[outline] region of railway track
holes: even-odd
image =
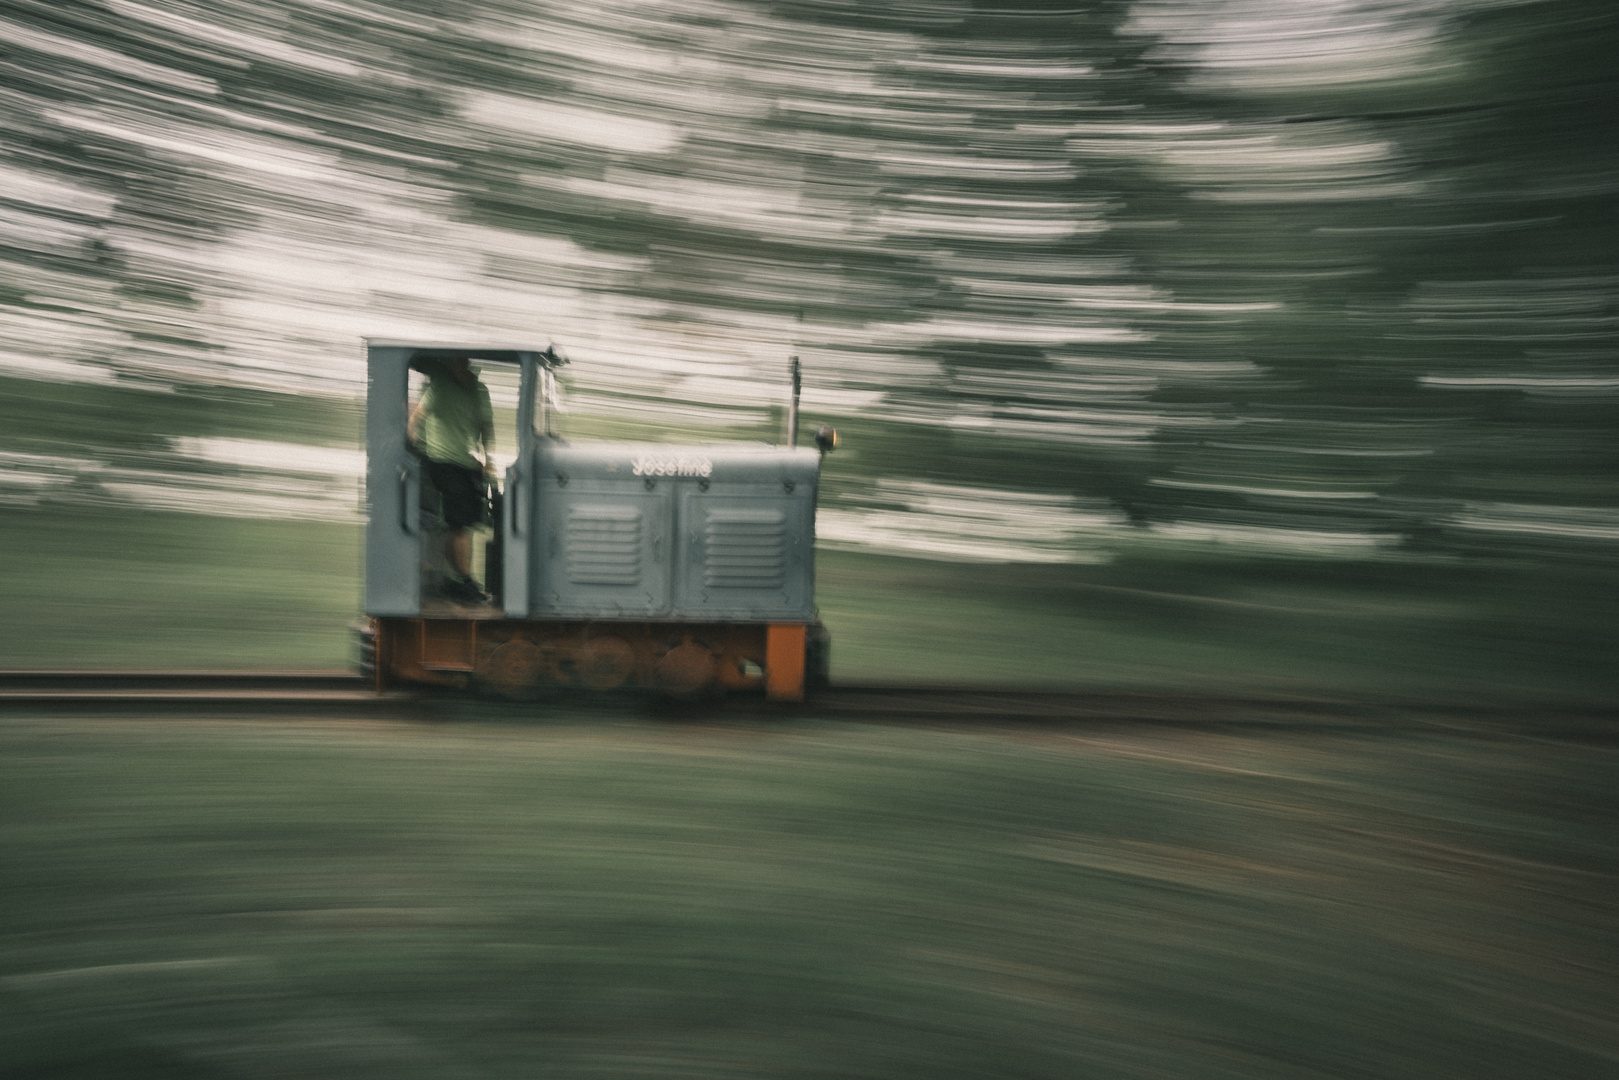
[[[382,710],[403,703],[402,695],[376,694],[358,676],[343,672],[274,671],[258,672],[205,671],[0,671],[0,709],[11,711],[57,707],[102,708],[127,710],[198,707],[232,710],[278,711],[319,708],[364,711]]]
[[[708,701],[672,701],[642,693],[569,693],[538,700],[511,701],[416,688],[376,692],[356,674],[338,671],[0,671],[0,715],[82,713],[133,716],[291,716],[416,721],[518,721],[556,716],[622,716],[625,712],[684,721],[806,718],[864,723],[1039,727],[1133,725],[1141,724],[1217,728],[1399,730],[1575,739],[1596,742],[1619,741],[1619,710],[1612,702],[1504,700],[1426,702],[1322,697],[1035,690],[859,684],[838,684],[821,691],[805,704],[780,706],[746,694]]]
[[[545,710],[551,705],[619,707],[628,700],[659,707],[649,696],[578,695],[541,701],[510,702],[412,689],[377,694],[357,675],[340,672],[121,671],[0,671],[0,709],[103,706],[130,710],[185,707],[261,710],[331,710],[385,713],[390,709],[465,712],[487,709],[507,714]],[[1364,708],[1347,702],[1301,699],[1215,698],[1186,696],[840,684],[822,691],[804,705],[774,707],[752,696],[736,696],[715,701],[663,703],[675,712],[687,714],[810,713],[819,716],[944,720],[1213,720],[1257,722],[1314,718],[1318,721],[1363,719]]]
[[[1473,730],[1494,725],[1522,728],[1525,707],[1496,703],[1425,705],[1331,698],[955,688],[863,684],[830,686],[804,705],[778,706],[747,695],[705,702],[671,702],[646,696],[578,694],[533,701],[514,702],[413,689],[377,693],[356,674],[329,671],[0,671],[0,713],[101,712],[117,715],[292,715],[429,720],[520,719],[564,711],[571,715],[631,710],[686,719],[798,716],[864,722],[1038,725],[1140,723],[1289,728],[1443,726],[1453,722]],[[1594,735],[1619,731],[1612,708],[1584,706],[1535,712],[1539,722],[1555,716],[1555,726]]]

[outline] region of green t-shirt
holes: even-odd
[[[446,373],[433,374],[421,397],[422,419],[420,437],[422,451],[430,460],[454,463],[468,468],[481,468],[481,463],[473,452],[478,449],[491,450],[494,444],[493,415],[488,389],[480,380],[468,389]]]

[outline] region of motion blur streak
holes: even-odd
[[[1619,1043],[1612,970],[1614,746],[1425,735],[1280,731],[951,731],[809,722],[796,730],[614,722],[557,712],[538,724],[363,725],[57,718],[0,725],[0,789],[34,812],[0,819],[0,940],[7,960],[0,970],[0,1066],[16,1077],[340,1077],[364,1080],[842,1077],[900,1080],[1378,1077],[1591,1080],[1608,1075]]]
[[[1480,555],[1606,564],[1619,449],[1619,373],[1614,362],[1619,116],[1610,60],[1619,32],[1610,4],[1596,0],[1253,0],[974,4],[708,0],[561,6],[501,0],[422,6],[355,0],[4,1],[0,129],[0,378],[6,387],[0,501],[33,508],[162,506],[187,513],[348,519],[351,472],[318,481],[269,444],[352,449],[362,336],[564,344],[575,434],[777,438],[786,358],[805,362],[807,421],[835,420],[850,436],[821,497],[842,544],[946,558],[1096,564],[1140,548],[1436,561]],[[196,439],[256,439],[260,461],[198,453]]]
[[[0,0],[0,668],[329,669],[352,666],[361,581],[363,337],[564,349],[564,438],[670,442],[783,439],[789,357],[803,361],[802,430],[833,423],[843,440],[820,473],[813,598],[832,637],[832,681],[954,687],[952,727],[795,714],[445,697],[366,720],[213,718],[208,702],[108,720],[0,701],[0,1078],[811,1078],[978,1080],[1611,1078],[1618,1051],[1614,712],[1619,602],[1619,4],[1585,0]],[[1107,720],[988,728],[994,687],[1078,689]],[[517,382],[487,369],[501,464],[516,452]],[[1214,696],[1241,727],[1204,723]]]

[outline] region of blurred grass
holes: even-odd
[[[352,623],[359,612],[361,585],[361,529],[329,523],[232,518],[138,510],[120,512],[85,508],[22,512],[0,517],[0,546],[9,566],[5,590],[13,615],[0,623],[0,654],[10,668],[212,669],[217,668],[321,669],[348,666]]]
[[[1619,582],[1611,572],[1586,564],[1558,565],[1541,561],[1359,562],[1212,555],[1144,547],[1107,565],[952,564],[843,552],[820,552],[818,596],[824,618],[834,634],[834,673],[842,679],[1221,692],[1325,693],[1398,698],[1482,697],[1497,694],[1611,699],[1615,690],[1613,610],[1619,606]]]
[[[446,727],[10,717],[0,727],[0,1077],[60,1080],[110,1076],[503,1077],[1349,1077],[1607,1077],[1619,1048],[1615,983],[1613,748],[1383,735],[1150,733],[954,734],[818,724],[671,726],[602,715]]]
[[[834,637],[834,677],[839,680],[1246,693],[1320,693],[1396,698],[1481,697],[1505,693],[1536,697],[1612,699],[1615,637],[1609,613],[1619,606],[1619,580],[1599,566],[1540,562],[1362,563],[1223,557],[1144,547],[1109,564],[1076,566],[952,564],[835,550],[818,553],[818,603]],[[27,511],[0,517],[0,550],[10,553],[7,596],[15,615],[0,623],[0,650],[10,668],[339,668],[351,664],[350,626],[360,608],[363,539],[355,526],[84,508]]]

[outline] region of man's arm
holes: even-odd
[[[407,423],[407,442],[413,446],[418,446],[421,435],[422,422],[428,410],[432,389],[430,385],[424,387],[421,395],[417,403],[409,415]]]
[[[425,411],[423,404],[419,402],[411,411],[407,423],[407,440],[410,444],[415,445],[419,437],[420,423]]]
[[[479,438],[483,451],[485,472],[492,477],[497,474],[493,457],[494,441],[494,423],[492,405],[487,386],[480,381],[478,388],[479,419],[480,423]]]

